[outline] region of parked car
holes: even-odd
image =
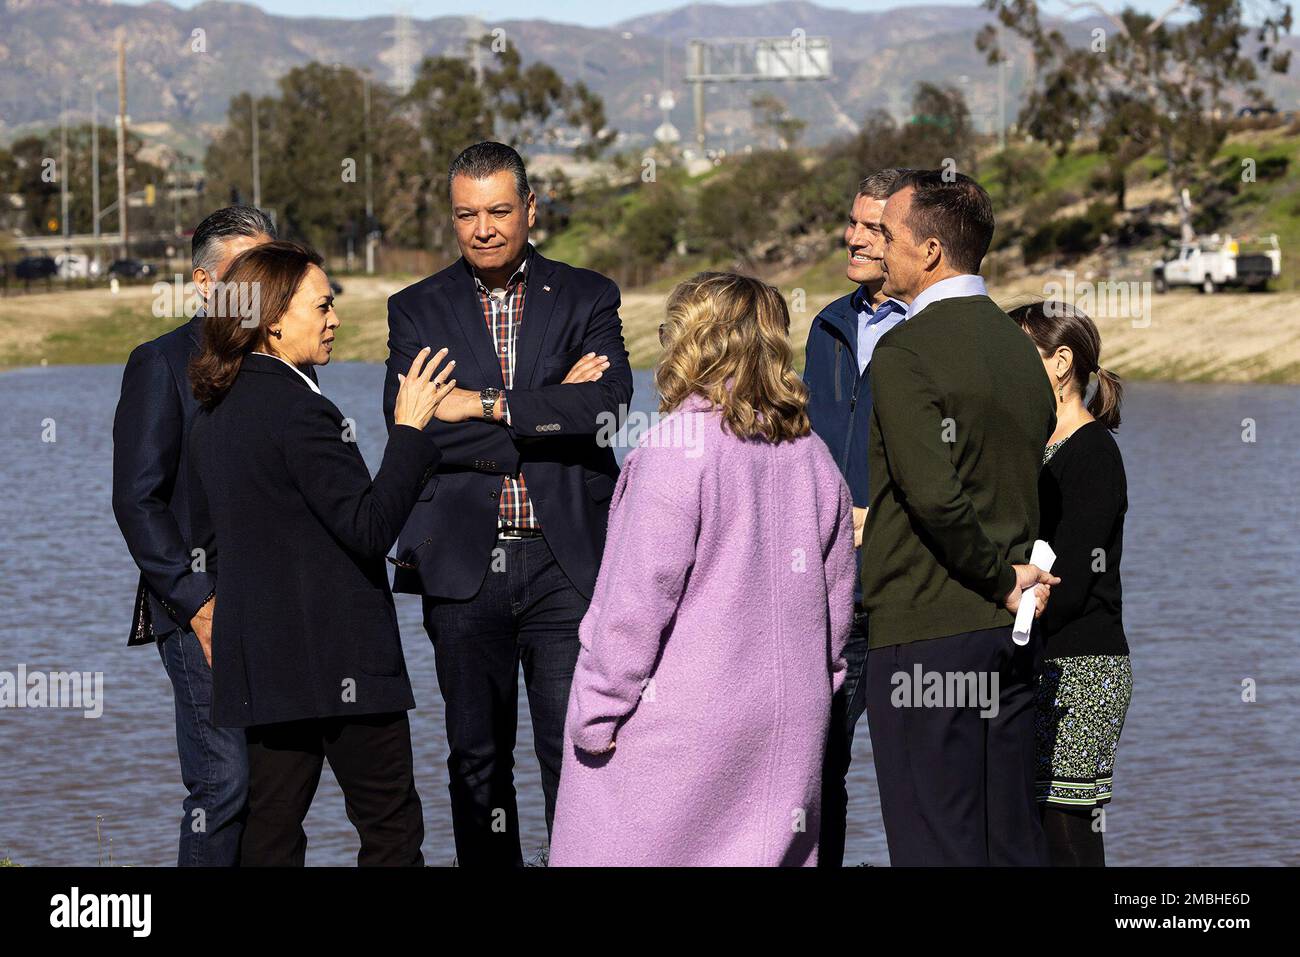
[[[58,276],[63,279],[80,279],[91,278],[98,275],[98,265],[88,257],[80,254],[72,253],[65,253],[54,258],[58,269]]]
[[[14,274],[16,278],[27,281],[51,278],[57,274],[58,268],[55,260],[47,256],[35,256],[22,259],[17,263]]]
[[[1197,286],[1207,295],[1227,286],[1245,287],[1256,291],[1265,289],[1269,280],[1281,274],[1281,251],[1275,234],[1252,241],[1246,238],[1236,239],[1227,235],[1213,234],[1179,246],[1177,255],[1155,266],[1153,272],[1154,289],[1163,293],[1173,286]]]
[[[157,274],[157,270],[153,265],[137,259],[120,259],[114,261],[107,270],[107,275],[121,279],[133,279],[148,278]]]

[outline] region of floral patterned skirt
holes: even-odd
[[[1044,663],[1036,694],[1036,764],[1035,787],[1038,801],[1057,805],[1081,807],[1103,805],[1111,799],[1115,754],[1133,689],[1131,664],[1128,655],[1112,656],[1084,656],[1049,659]]]

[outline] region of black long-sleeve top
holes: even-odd
[[[1040,473],[1039,492],[1041,514],[1040,537],[1049,542],[1057,556],[1052,572],[1063,580],[1052,588],[1047,607],[1037,624],[1046,640],[1045,655],[1049,658],[1095,655],[1125,655],[1129,652],[1122,622],[1122,595],[1120,573],[1124,518],[1127,508],[1127,484],[1121,453],[1108,428],[1093,420],[1078,428],[1054,453]]]

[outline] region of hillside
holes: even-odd
[[[1167,241],[1179,234],[1174,192],[1162,163],[1154,156],[1143,157],[1130,168],[1124,212],[1116,212],[1114,198],[1100,180],[1104,158],[1087,142],[1059,158],[1037,143],[1013,143],[1000,155],[991,141],[981,145],[972,174],[990,191],[999,224],[984,272],[996,281],[1017,282],[1029,276],[1068,270],[1088,279],[1150,280],[1152,268],[1167,251]],[[1283,275],[1270,285],[1275,292],[1300,289],[1300,122],[1263,128],[1244,127],[1231,134],[1214,159],[1209,180],[1193,199],[1197,219],[1213,217],[1211,229],[1245,237],[1277,234],[1283,253]],[[652,208],[661,201],[656,190],[633,178],[601,203],[593,203],[565,229],[548,239],[548,249],[568,262],[619,273],[642,223],[656,223]],[[753,269],[789,287],[816,289],[838,287],[843,275],[839,199],[833,201],[835,227],[817,235],[801,237],[798,249],[772,248],[767,236],[796,236],[804,210],[790,199],[804,196],[792,187],[790,196],[754,198],[756,202],[779,203],[784,210],[753,243]],[[724,165],[692,178],[675,169],[661,173],[660,180],[677,193],[676,204],[699,212],[708,185],[731,174],[734,166]],[[690,256],[665,263],[659,272],[646,276],[656,289],[694,268],[735,266],[734,262]],[[1242,181],[1242,160],[1254,161],[1255,181]],[[609,263],[605,251],[612,245],[623,262]],[[1092,222],[1100,206],[1105,207],[1105,222]],[[1202,193],[1214,193],[1200,209],[1195,206]],[[683,213],[684,230],[693,228],[692,217]]]
[[[542,19],[484,22],[455,17],[410,20],[408,61],[430,55],[463,55],[467,35],[500,27],[528,61],[550,62],[568,80],[583,80],[605,99],[611,125],[631,137],[625,142],[645,142],[663,117],[656,104],[666,65],[678,103],[670,119],[686,136],[694,129],[690,101],[683,81],[686,39],[699,36],[788,35],[795,29],[832,38],[833,79],[829,82],[715,86],[706,93],[711,138],[732,149],[751,140],[749,97],[760,89],[775,93],[807,124],[806,142],[818,143],[846,131],[874,108],[905,117],[911,90],[921,79],[960,86],[979,129],[995,128],[996,75],[974,48],[973,37],[989,16],[977,4],[908,6],[882,12],[851,12],[804,2],[773,2],[744,7],[692,4],[596,30]],[[245,3],[207,2],[186,11],[161,1],[132,7],[98,0],[0,0],[0,144],[29,128],[56,124],[64,90],[76,115],[89,116],[91,88],[102,83],[102,109],[115,97],[115,34],[120,27],[128,37],[128,86],[133,124],[156,124],[154,136],[195,153],[224,119],[230,97],[245,90],[268,95],[284,72],[313,60],[370,69],[381,82],[394,83],[402,60],[392,16],[351,19],[275,17]],[[1010,59],[1008,75],[1008,120],[1012,119],[1032,59],[1024,49]],[[1268,88],[1284,109],[1295,105],[1300,89],[1296,70]],[[1087,32],[1092,21],[1082,20],[1064,26],[1066,34]],[[202,30],[203,52],[194,52],[194,30]]]

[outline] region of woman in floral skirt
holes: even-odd
[[[1119,426],[1122,386],[1118,377],[1099,366],[1100,334],[1090,317],[1066,303],[1045,302],[1020,307],[1010,314],[1035,342],[1057,397],[1057,425],[1045,451],[1039,487],[1041,515],[1040,534],[1058,555],[1051,572],[1061,578],[1038,624],[1045,642],[1045,659],[1037,695],[1037,789],[1053,866],[1104,866],[1104,807],[1111,799],[1115,754],[1132,691],[1132,672],[1122,620],[1120,568],[1127,489],[1121,452],[1112,434]],[[1093,374],[1098,383],[1091,401],[1084,401]]]

